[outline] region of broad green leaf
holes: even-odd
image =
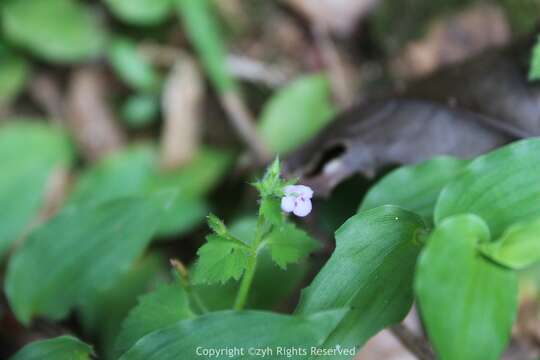
[[[169,17],[173,4],[172,0],[104,0],[113,14],[123,21],[129,24],[144,26],[148,26],[160,24]]]
[[[0,42],[0,105],[7,103],[17,96],[24,87],[29,77],[30,67],[27,61],[23,58],[13,53],[2,44]]]
[[[99,55],[104,44],[105,35],[96,18],[86,6],[75,0],[50,0],[44,1],[22,0],[4,2],[2,10],[2,25],[5,35],[10,41],[31,51],[36,55],[50,61],[66,63],[79,61]]]
[[[485,222],[474,214],[464,214],[448,218],[440,223],[430,237],[418,263],[415,285],[423,321],[426,325],[429,337],[440,359],[458,360],[479,359],[486,360],[499,358],[508,341],[517,306],[517,279],[515,273],[505,269],[483,258],[477,251],[478,242],[489,242],[489,230]]]
[[[290,296],[292,292],[300,286],[301,282],[305,277],[309,267],[305,261],[288,265],[286,270],[277,266],[271,258],[270,252],[268,248],[263,248],[258,256],[256,270],[250,293],[248,296],[247,307],[251,309],[263,309],[270,310]],[[207,308],[213,311],[224,310],[232,308],[238,291],[239,282],[235,281],[230,281],[225,284],[205,285],[201,284],[194,287],[196,292],[199,294]],[[254,217],[246,217],[235,222],[231,225],[229,230],[232,235],[247,243],[252,242],[255,236],[255,231],[257,219]],[[279,284],[279,287],[268,287],[269,283]]]
[[[285,153],[296,148],[308,140],[332,120],[336,110],[331,100],[330,82],[324,74],[317,74],[299,78],[275,94],[264,107],[258,128],[262,137],[271,150],[277,153]]]
[[[171,200],[171,194],[167,193],[150,198],[128,198],[110,201],[96,206],[81,206],[69,207],[47,223],[30,234],[28,238],[11,258],[7,270],[5,289],[11,308],[22,323],[29,324],[32,317],[39,315],[54,319],[63,318],[74,305],[81,304],[84,300],[109,287],[125,273],[146,248],[159,223],[166,206]]]
[[[158,116],[160,109],[160,105],[159,98],[153,94],[137,94],[127,98],[123,103],[120,110],[122,117],[122,119],[130,128],[137,129],[150,125]]]
[[[326,341],[324,345],[361,346],[374,334],[388,325],[396,323],[403,319],[411,308],[413,297],[413,277],[417,256],[421,248],[418,238],[424,230],[424,224],[420,217],[406,210],[393,206],[384,206],[362,212],[350,218],[336,232],[336,249],[328,261],[310,285],[303,293],[296,313],[306,315],[333,308],[348,307],[350,309]]]
[[[82,173],[70,198],[70,203],[97,204],[124,196],[140,195],[145,196],[169,189],[175,190],[178,194],[162,219],[159,230],[160,235],[168,235],[185,231],[189,229],[203,220],[208,211],[207,203],[202,197],[215,186],[224,174],[230,162],[231,157],[228,153],[210,149],[201,149],[199,153],[191,163],[175,171],[163,173],[156,168],[156,149],[149,145],[140,145],[112,155]]]
[[[536,80],[540,79],[540,38],[539,38],[533,48],[532,51],[529,70],[528,77],[529,80]]]
[[[65,335],[51,339],[35,341],[27,345],[14,355],[10,360],[42,360],[46,359],[63,360],[90,360],[93,353],[92,347],[74,337]]]
[[[158,90],[161,82],[161,78],[157,72],[138,50],[135,42],[126,38],[116,38],[110,44],[108,52],[108,57],[115,71],[123,81],[135,89],[144,92],[154,92]],[[156,3],[160,0],[154,0]]]
[[[0,165],[2,169],[2,176],[0,176],[0,255],[4,254],[11,244],[22,236],[23,232],[28,229],[30,222],[37,216],[43,200],[47,182],[55,169],[68,166],[73,155],[71,146],[66,135],[57,129],[42,123],[32,122],[21,119],[16,121],[9,120],[5,126],[0,127]]]
[[[123,321],[131,309],[137,305],[137,297],[145,293],[157,283],[164,282],[167,274],[166,261],[162,258],[154,254],[145,257],[134,265],[128,272],[123,275],[110,287],[94,296],[84,299],[78,310],[83,327],[86,334],[96,336],[99,343],[102,358],[108,360],[114,360],[118,358],[115,348],[115,343]]]
[[[456,178],[463,170],[468,163],[467,161],[445,156],[440,156],[417,165],[405,166],[399,168],[391,172],[383,178],[368,191],[360,207],[360,211],[369,209],[384,205],[396,205],[421,215],[428,224],[433,222],[433,213],[438,196],[445,185]]]
[[[501,237],[494,242],[487,244],[483,244],[482,252],[497,262],[511,268],[522,269],[540,261],[540,218],[512,225],[503,233]]]
[[[343,311],[335,310],[306,316],[294,316],[255,311],[229,311],[210,313],[191,320],[183,320],[169,327],[158,330],[142,338],[127,352],[119,359],[124,360],[176,360],[180,358],[184,360],[197,359],[202,358],[197,353],[197,349],[202,347],[212,349],[239,347],[244,348],[245,356],[235,358],[247,358],[247,349],[251,347],[256,348],[297,347],[310,351],[310,347],[321,345],[328,333],[332,330],[343,315]],[[289,359],[302,359],[306,356],[293,356]],[[278,356],[271,358],[282,358]]]
[[[189,301],[186,293],[179,282],[171,284],[165,284],[159,287],[153,292],[145,295],[140,298],[138,304],[129,314],[122,325],[122,330],[118,337],[116,347],[119,354],[123,353],[133,346],[139,339],[154,331],[174,324],[181,320],[187,319],[195,317],[189,306]]]
[[[317,248],[319,244],[305,232],[295,227],[294,224],[286,223],[271,232],[264,240],[269,247],[271,252],[271,256],[274,262],[279,266],[284,269],[291,263],[296,263],[303,259],[311,252]]]
[[[121,152],[115,153],[105,158],[95,165],[87,169],[82,173],[77,182],[74,189],[70,195],[69,202],[73,204],[79,203],[87,205],[98,204],[118,198],[137,195],[142,193],[142,189],[146,186],[154,169],[153,165],[155,156],[155,152],[153,148],[149,146],[135,146]]]
[[[214,14],[213,3],[209,0],[173,0],[176,4],[184,24],[185,29],[190,40],[198,52],[205,69],[213,83],[219,93],[223,93],[235,88],[235,84],[234,80],[229,73],[226,67],[226,47],[221,35],[221,30],[217,20]]]
[[[224,283],[231,279],[239,280],[248,264],[249,257],[252,256],[250,248],[246,245],[221,236],[212,234],[207,236],[207,243],[200,247],[197,253],[198,257],[193,274],[193,282],[196,284],[206,283],[210,284],[219,282]]]
[[[435,223],[439,223],[446,218],[453,215],[465,213],[473,213],[482,218],[488,225],[493,239],[499,237],[504,230],[513,223],[535,218],[540,216],[540,139],[532,138],[513,143],[477,158],[468,165],[457,179],[446,186],[442,191],[435,208]]]

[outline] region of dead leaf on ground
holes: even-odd
[[[179,51],[177,56],[177,60],[166,81],[162,97],[162,104],[164,120],[161,136],[161,155],[160,162],[163,169],[174,169],[190,161],[196,153],[200,143],[201,109],[204,93],[203,78],[197,65],[192,57]]]

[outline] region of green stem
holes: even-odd
[[[254,250],[249,259],[238,291],[234,306],[234,310],[242,310],[245,306],[247,299],[254,277],[257,263],[257,259],[259,247],[263,239],[267,232],[263,233],[263,228],[265,224],[264,216],[259,215],[256,228],[256,234],[255,239],[253,245]]]

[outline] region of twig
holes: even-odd
[[[342,108],[349,108],[353,103],[353,92],[349,84],[348,78],[341,59],[339,52],[330,36],[327,28],[321,25],[313,24],[313,33],[317,46],[321,52],[324,61],[328,69],[329,74],[335,99]]]
[[[286,70],[278,66],[270,65],[253,58],[247,56],[235,55],[232,54],[227,57],[227,66],[228,70],[234,77],[245,80],[257,83],[261,83],[270,87],[278,87],[283,85],[288,81],[289,77]]]
[[[434,360],[435,356],[433,352],[428,344],[425,339],[414,334],[402,323],[393,326],[389,328],[391,333],[395,336],[400,343],[420,360]]]
[[[263,163],[267,162],[270,158],[270,154],[264,142],[260,137],[255,127],[253,117],[248,110],[243,100],[237,91],[228,91],[220,95],[220,100],[226,112],[229,116],[234,126],[239,134],[254,154],[258,162]]]

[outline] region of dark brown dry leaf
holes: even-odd
[[[166,81],[162,98],[162,104],[164,120],[161,136],[161,167],[165,169],[172,169],[177,168],[190,161],[198,149],[200,141],[201,111],[202,101],[204,94],[203,78],[197,65],[192,57],[184,53],[178,52],[177,60]]]
[[[366,106],[355,107],[343,114],[319,135],[305,146],[287,158],[285,162],[285,171],[288,176],[299,177],[303,183],[312,187],[318,195],[325,196],[342,181],[357,172],[371,178],[383,168],[394,165],[416,163],[430,158],[436,155],[445,154],[463,158],[468,158],[481,154],[519,137],[519,132],[499,126],[493,119],[469,112],[430,102],[397,99],[376,102]]]
[[[107,87],[104,76],[98,67],[80,67],[71,74],[68,93],[66,126],[70,129],[81,152],[86,159],[93,162],[121,147],[125,141],[125,137],[106,100]]]

